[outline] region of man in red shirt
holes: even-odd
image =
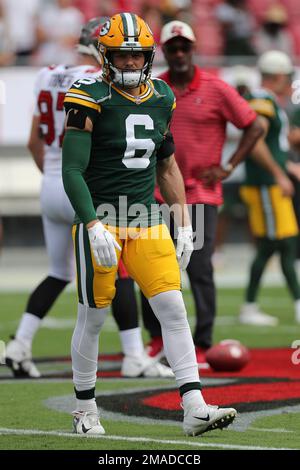
[[[192,205],[192,218],[194,234],[196,230],[196,205],[204,204],[204,244],[202,249],[195,250],[187,270],[196,306],[196,326],[194,336],[198,363],[204,363],[204,353],[211,345],[216,306],[215,301],[215,287],[213,277],[212,257],[216,230],[218,206],[223,202],[221,181],[230,175],[234,168],[247,156],[262,132],[262,128],[255,113],[244,99],[230,86],[217,77],[202,70],[193,64],[194,47],[196,39],[190,26],[180,21],[172,21],[163,27],[161,35],[161,44],[169,69],[159,77],[167,82],[175,94],[177,103],[171,123],[171,131],[174,137],[176,159],[184,179],[188,205]],[[226,122],[230,122],[244,131],[238,147],[225,166],[221,166],[221,156],[226,134]],[[161,344],[159,324],[151,314],[148,302],[144,298],[143,305],[144,322],[153,340],[151,345],[156,354]],[[157,190],[156,198],[161,202],[162,197]]]

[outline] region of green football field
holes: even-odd
[[[134,397],[158,395],[167,391],[167,396],[172,398],[174,394],[174,381],[165,379],[122,379],[118,377],[119,362],[108,359],[114,354],[120,352],[120,342],[113,319],[109,317],[100,338],[100,352],[107,354],[103,368],[106,374],[97,384],[98,406],[105,404],[101,421],[106,430],[106,436],[99,438],[72,435],[70,411],[74,405],[72,397],[73,386],[70,377],[71,362],[61,360],[60,356],[69,356],[70,344],[76,309],[76,298],[73,292],[64,293],[53,307],[44,327],[38,332],[33,348],[33,356],[41,361],[37,364],[43,374],[58,377],[38,380],[12,380],[6,366],[0,366],[0,449],[84,449],[107,450],[116,449],[163,450],[184,449],[188,450],[215,449],[300,449],[300,364],[290,367],[291,375],[285,374],[284,360],[295,351],[290,347],[295,340],[300,340],[300,327],[294,322],[292,302],[285,288],[264,288],[260,294],[261,305],[264,310],[280,318],[278,327],[253,327],[239,325],[236,319],[243,293],[241,289],[218,289],[218,316],[215,329],[214,342],[227,338],[238,339],[252,350],[268,348],[274,360],[264,365],[264,354],[257,364],[259,379],[255,377],[256,365],[243,374],[212,374],[204,377],[204,384],[209,384],[207,390],[223,398],[234,396],[234,405],[241,392],[238,408],[239,415],[234,425],[227,430],[211,432],[196,438],[188,438],[182,433],[179,409],[148,412]],[[14,333],[27,297],[24,293],[0,293],[1,315],[0,340],[7,342],[9,335]],[[276,373],[277,348],[285,349],[285,355],[280,364],[284,377]],[[187,290],[184,294],[191,325],[193,325],[193,302]],[[268,369],[268,364],[275,368],[276,381]],[[274,394],[274,402],[269,398]],[[149,340],[145,332],[144,339]]]

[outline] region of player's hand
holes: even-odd
[[[204,186],[212,186],[219,181],[220,181],[228,177],[230,173],[225,170],[222,166],[218,166],[214,165],[214,166],[209,167],[202,171],[199,175],[199,179],[203,181]]]
[[[300,181],[300,163],[297,163],[292,161],[288,161],[286,167],[289,174],[293,176],[299,181]]]
[[[178,261],[180,269],[185,270],[189,263],[191,255],[194,249],[193,242],[193,233],[192,226],[188,226],[184,227],[178,227],[178,234],[176,252],[177,261]]]
[[[91,248],[97,265],[105,267],[111,267],[117,265],[117,257],[115,248],[121,251],[121,248],[113,236],[103,225],[99,220],[92,227],[88,228],[88,232]]]
[[[280,186],[282,193],[283,196],[289,197],[293,196],[294,192],[294,187],[290,179],[284,174],[281,175],[276,178],[276,181],[279,186]]]

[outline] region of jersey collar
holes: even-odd
[[[153,95],[153,90],[147,83],[141,85],[141,94],[137,96],[133,96],[118,87],[113,83],[111,81],[111,85],[114,90],[119,94],[130,101],[134,102],[138,105],[150,99]],[[154,86],[151,80],[149,80],[150,83],[153,88]],[[105,79],[106,83],[109,83]]]

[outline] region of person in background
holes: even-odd
[[[286,10],[282,4],[277,3],[270,6],[265,13],[262,25],[255,35],[255,39],[254,43],[256,51],[260,55],[270,50],[279,50],[286,53],[288,55],[293,56],[295,51],[294,48],[293,38],[287,29],[288,17]]]
[[[245,176],[245,164],[241,163],[231,175],[224,181],[223,190],[224,202],[219,208],[217,229],[215,246],[215,250],[213,256],[213,264],[215,268],[222,266],[224,259],[223,247],[231,225],[234,218],[238,224],[245,215],[245,207],[241,200],[239,193],[239,187]],[[253,72],[251,68],[244,66],[239,65],[231,67],[228,81],[238,92],[242,97],[249,93],[253,83]],[[242,134],[242,130],[237,129],[233,124],[229,123],[226,130],[226,140],[223,148],[222,159],[222,164],[225,165],[235,151]]]
[[[33,59],[34,64],[41,65],[56,63],[68,63],[73,64],[76,59],[75,45],[79,37],[81,28],[84,22],[84,16],[78,9],[73,6],[73,0],[56,0],[39,12],[38,21],[38,33],[39,47],[37,53]]]
[[[38,42],[37,31],[37,20],[40,9],[42,5],[42,0],[28,0],[24,1],[14,0],[1,0],[0,4],[2,4],[4,19],[5,17],[6,35],[5,39],[10,39],[9,49],[16,53],[16,65],[29,65],[32,55],[36,50]]]
[[[187,271],[196,308],[196,321],[194,339],[198,364],[205,364],[205,352],[212,344],[213,328],[216,311],[216,295],[213,275],[212,256],[214,249],[218,212],[218,207],[223,203],[222,188],[222,181],[231,175],[234,169],[246,156],[262,133],[262,129],[256,114],[236,90],[217,77],[206,72],[193,64],[196,38],[193,31],[188,24],[178,21],[172,21],[164,26],[161,33],[161,44],[169,70],[159,77],[168,83],[176,97],[176,109],[173,116],[171,127],[176,147],[176,160],[183,176],[188,202],[192,207],[193,232],[196,230],[196,213],[198,205],[204,204],[204,247],[193,252]],[[151,312],[145,299],[143,305],[143,315],[145,327],[148,328],[151,338],[150,349],[157,354],[162,353],[162,343],[160,329]],[[224,165],[220,162],[226,135],[226,125],[230,122],[243,131],[237,146]],[[163,201],[162,195],[157,190],[156,198],[159,202]]]
[[[256,239],[256,253],[250,269],[250,275],[245,295],[245,303],[242,305],[239,318],[241,323],[246,324],[273,326],[277,325],[278,319],[260,311],[256,301],[262,275],[269,260],[274,253],[279,253],[281,268],[294,301],[295,315],[296,322],[300,322],[300,287],[295,270],[296,250],[296,242],[299,231],[291,197],[293,193],[293,185],[284,172],[290,171],[295,174],[294,166],[288,162],[288,156],[289,144],[288,139],[289,125],[287,116],[280,105],[277,98],[287,86],[291,79],[294,69],[290,59],[285,53],[278,51],[270,51],[263,54],[258,61],[258,66],[261,76],[261,89],[251,91],[248,97],[248,102],[261,117],[261,121],[264,127],[264,134],[251,152],[251,158],[246,159],[246,178],[241,190],[241,195],[248,208],[251,231]],[[264,154],[274,161],[278,169],[272,174],[268,170],[261,168],[257,161]]]
[[[293,198],[293,202],[295,213],[297,219],[299,230],[300,228],[300,166],[300,109],[299,105],[295,106],[294,104],[293,109],[290,113],[290,123],[289,142],[291,146],[290,158],[289,165],[289,171],[291,171],[291,165],[293,165],[294,170],[294,174],[292,174],[291,178],[293,182],[294,186],[295,193]],[[299,265],[300,253],[300,235],[298,235],[297,250],[297,260]],[[299,175],[295,176],[296,171]]]
[[[0,0],[0,67],[5,66],[12,65],[15,60],[15,53],[12,38],[9,29],[8,25],[7,18],[4,11],[4,5],[3,0]]]
[[[225,0],[225,2],[218,5],[215,10],[215,16],[220,23],[223,31],[224,45],[224,56],[255,56],[256,54],[252,44],[252,40],[255,24],[254,19],[249,11],[245,0]]]

